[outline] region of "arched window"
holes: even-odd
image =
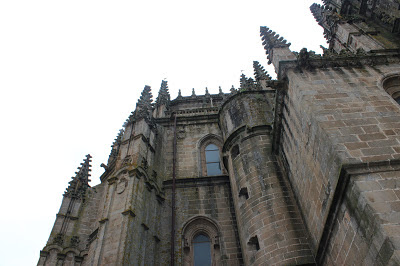
[[[194,266],[211,266],[211,242],[209,237],[204,234],[198,234],[193,240],[193,246]]]
[[[212,265],[222,265],[220,248],[221,248],[219,239],[220,237],[219,228],[213,219],[203,216],[198,216],[192,218],[186,222],[182,229],[183,253],[183,266]]]
[[[214,144],[209,144],[205,149],[206,165],[207,171],[207,175],[210,176],[217,175],[221,175],[222,173],[220,161],[220,155],[219,148]]]
[[[222,137],[212,134],[208,134],[201,138],[197,144],[199,157],[198,156],[199,162],[199,176],[212,176],[223,175],[227,173],[222,162],[222,155],[221,151],[223,144]]]

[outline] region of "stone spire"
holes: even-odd
[[[158,95],[157,99],[156,100],[156,106],[167,105],[169,105],[170,100],[170,96],[168,88],[168,84],[166,80],[162,80],[160,89]]]
[[[253,61],[254,74],[256,81],[263,80],[271,80],[271,77],[264,68],[258,61]]]
[[[261,26],[260,29],[260,35],[262,38],[263,44],[265,49],[268,56],[267,58],[269,59],[268,64],[272,63],[271,62],[271,50],[274,48],[282,48],[286,47],[288,48],[291,44],[286,41],[283,37],[281,37],[277,34],[265,26]]]
[[[90,154],[88,154],[84,160],[84,161],[75,173],[76,174],[69,183],[69,185],[66,190],[64,194],[65,197],[76,198],[82,198],[85,194],[86,191],[89,186],[90,176],[91,158],[92,158]]]
[[[151,113],[153,108],[151,88],[150,86],[146,85],[143,90],[139,99],[136,105],[136,108],[134,116],[135,116],[135,119],[142,119],[142,118],[146,119],[150,119]]]

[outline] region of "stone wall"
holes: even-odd
[[[331,265],[338,265],[343,264],[350,265],[354,264],[369,265],[398,265],[400,262],[400,227],[398,223],[400,218],[400,171],[391,171],[378,173],[356,175],[351,177],[345,199],[341,205],[335,224],[327,253],[326,264]]]
[[[399,70],[398,64],[371,67],[357,68],[331,68],[300,72],[296,71],[288,71],[288,77],[290,81],[283,112],[282,131],[280,154],[281,161],[286,170],[312,238],[314,249],[318,249],[339,177],[344,165],[363,163],[370,163],[376,161],[395,160],[399,159],[400,135],[400,107],[383,89],[380,82],[384,76]]]

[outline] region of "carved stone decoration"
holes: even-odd
[[[53,240],[53,243],[56,244],[60,245],[61,246],[63,244],[64,240],[64,235],[62,233],[58,233]]]
[[[73,236],[72,238],[71,236],[70,245],[72,247],[78,248],[77,247],[79,246],[80,240],[78,236]]]
[[[123,178],[122,178],[118,181],[116,190],[117,194],[121,194],[125,191],[125,187],[126,188],[128,183],[127,179]]]

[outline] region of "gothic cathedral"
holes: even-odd
[[[240,76],[240,88],[224,93],[197,95],[193,89],[191,96],[170,99],[167,81],[162,81],[157,98],[153,103],[150,86],[145,86],[135,109],[129,117],[114,142],[99,185],[89,186],[91,156],[87,155],[67,188],[48,241],[40,254],[38,265],[400,265],[400,2],[396,0],[325,0],[323,5],[314,4],[309,8],[324,32],[329,45],[323,48],[323,55],[305,49],[298,52],[290,51],[290,43],[267,27],[260,27],[261,38],[269,61],[275,68],[277,79],[273,80],[258,62],[254,62],[254,77]]]

